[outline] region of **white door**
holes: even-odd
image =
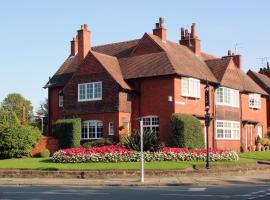
[[[257,126],[257,133],[260,138],[262,138],[263,135],[262,126],[258,125],[260,126]]]

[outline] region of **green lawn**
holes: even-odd
[[[242,158],[252,159],[259,160],[269,160],[270,162],[270,151],[263,151],[261,152],[251,152],[243,153],[239,154],[239,157]]]
[[[55,163],[49,158],[23,158],[21,159],[10,159],[0,160],[0,168],[5,169],[33,169],[42,170],[40,169],[47,170],[96,170],[117,169],[140,169],[140,162],[133,162],[111,163]],[[145,163],[145,169],[154,169],[158,170],[167,169],[171,170],[176,169],[183,169],[191,167],[195,164],[195,165],[204,166],[206,162],[177,162],[164,161],[160,162],[149,162]],[[224,162],[217,162],[211,163],[211,165],[218,166],[227,166],[254,163],[255,161],[251,159],[242,158],[238,161]]]

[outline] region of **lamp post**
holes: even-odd
[[[140,172],[141,182],[144,182],[144,162],[143,147],[143,120],[144,119],[140,118],[140,140],[141,138],[140,143],[141,154],[140,165]]]
[[[210,106],[209,89],[209,85],[208,80],[206,80],[205,93],[205,118],[206,134],[206,169],[210,169],[210,165],[209,148],[209,134],[208,130],[211,119],[209,112]]]

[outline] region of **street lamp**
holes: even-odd
[[[143,119],[141,116],[140,121],[140,140],[141,138],[140,143],[141,157],[140,162],[140,172],[141,182],[144,182],[144,162],[143,147]]]
[[[205,93],[205,118],[206,134],[206,169],[210,169],[210,165],[209,148],[209,134],[208,130],[211,119],[209,112],[210,106],[209,89],[209,85],[208,80],[206,80]]]

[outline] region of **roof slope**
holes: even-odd
[[[175,43],[170,41],[165,42],[167,43],[162,42],[160,38],[154,35],[146,33],[143,38],[146,36],[150,37],[154,43],[156,43],[163,51],[158,53],[154,53],[139,55],[121,59],[119,59],[123,74],[125,79],[145,77],[163,75],[174,74],[178,74],[186,76],[189,76],[205,80],[207,79],[212,82],[218,82],[214,76],[211,71],[202,59],[194,54],[193,52],[186,47]]]
[[[268,92],[269,95],[270,93],[270,78],[267,76],[263,74],[259,73],[249,70],[247,73],[252,79],[266,91]]]
[[[120,66],[116,57],[114,57],[107,55],[99,53],[92,51],[90,51],[94,56],[101,64],[113,78],[123,89],[131,89],[128,84],[124,81],[120,67]]]
[[[63,86],[69,81],[73,74],[77,69],[77,56],[69,56],[65,61],[60,67],[58,70],[53,76],[48,83],[44,86],[45,88],[49,87],[58,86]]]
[[[240,69],[235,65],[232,57],[223,57],[219,59],[207,60],[206,62],[209,67],[212,71],[215,76],[222,86],[224,86],[242,91],[252,92],[261,94],[266,95],[268,94],[260,87],[248,76]]]

